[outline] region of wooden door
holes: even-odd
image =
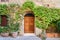
[[[34,33],[34,28],[35,30],[34,25],[34,16],[30,16],[32,15],[28,16],[25,16],[24,19],[24,33]]]

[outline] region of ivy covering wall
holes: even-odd
[[[19,18],[18,14],[19,15],[20,6],[15,4],[10,4],[8,5],[4,4],[0,4],[0,15],[5,15],[9,18],[15,19],[17,21]],[[9,19],[8,18],[8,20],[9,20]]]
[[[47,29],[49,25],[52,21],[55,21],[60,19],[60,9],[54,8],[49,8],[41,6],[37,6],[33,3],[35,2],[28,1],[24,3],[22,7],[25,9],[29,8],[29,9],[33,11],[35,16],[35,23],[36,27],[41,28],[39,29],[43,28],[41,29]]]
[[[35,23],[36,27],[44,29],[47,29],[49,25],[52,21],[55,21],[60,19],[60,9],[54,8],[49,8],[41,6],[37,6],[33,3],[35,2],[33,2],[29,1],[25,2],[22,6],[14,4],[10,4],[8,5],[4,4],[0,4],[0,15],[4,15],[8,16],[8,21],[9,19],[8,24],[11,28],[11,26],[16,26],[14,24],[17,22],[20,22],[21,18],[20,14],[21,15],[24,15],[23,11],[24,12],[27,8],[28,10],[28,8],[34,12],[35,18]],[[11,25],[12,23],[13,25]],[[13,31],[14,31],[14,30],[13,29]]]
[[[7,32],[18,31],[20,24],[20,18],[21,20],[20,11],[20,6],[16,4],[10,4],[8,5],[4,4],[0,4],[0,16],[2,15],[6,15],[7,17],[7,21],[8,21],[7,25],[3,27],[3,26],[0,25],[0,34],[2,32]],[[0,23],[1,25],[1,17],[0,18]],[[6,28],[8,29],[5,29]]]

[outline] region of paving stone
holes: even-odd
[[[0,37],[0,40],[40,40],[42,39],[35,36],[21,36],[19,37],[14,38],[12,37]],[[60,40],[60,38],[48,38],[45,40]]]

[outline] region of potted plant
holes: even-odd
[[[8,27],[1,27],[0,32],[1,30],[0,34],[1,32],[1,36],[6,37],[10,36],[9,35],[9,31]]]
[[[14,23],[16,24],[11,23],[10,28],[10,30],[12,37],[17,37],[18,36],[19,24],[20,23]]]
[[[46,40],[46,36],[47,38],[46,34],[46,30],[49,26],[49,23],[50,25],[52,21],[54,21],[58,20],[60,16],[59,15],[57,9],[52,8],[48,8],[41,6],[37,6],[37,7],[33,9],[33,11],[35,15],[35,21],[36,27],[41,28],[39,29],[43,29],[42,30],[41,36],[42,40]],[[56,14],[55,12],[56,10]],[[52,11],[52,9],[53,9],[53,10]],[[54,13],[55,13],[55,14],[54,15]],[[53,16],[52,17],[52,15],[53,15]],[[57,17],[56,18],[56,16],[57,16]]]
[[[57,22],[57,30],[56,28],[58,35],[59,38],[60,36],[60,20],[58,21]]]
[[[56,37],[54,38],[59,37],[60,37],[60,21],[58,20],[56,21],[55,21],[51,24],[49,26],[47,30],[47,34],[46,32],[47,37],[51,37],[49,38],[54,37]],[[53,28],[53,29],[52,30],[52,28]]]

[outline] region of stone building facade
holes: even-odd
[[[49,7],[53,7],[60,8],[60,0],[30,0],[32,1],[37,5]],[[26,0],[0,0],[0,4],[12,4],[10,3],[22,5]]]
[[[60,0],[32,0],[36,5],[49,7],[53,7],[60,8]],[[0,0],[0,4],[17,4],[21,5],[27,0]],[[21,30],[23,31],[20,32],[21,34],[24,33],[24,19],[22,22]],[[37,30],[38,32],[35,33],[37,34],[41,32],[42,31],[40,29],[36,28],[36,32]],[[40,31],[39,31],[39,30],[40,30]]]

